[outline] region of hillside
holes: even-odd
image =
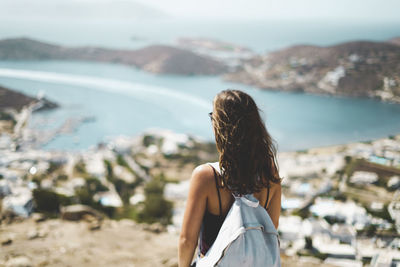
[[[195,54],[191,51],[164,45],[154,45],[136,50],[117,50],[92,47],[66,47],[42,42],[26,38],[17,38],[13,39],[0,40],[0,60],[79,60],[118,63],[129,65],[154,73],[159,73],[185,75],[213,75],[220,74],[226,71],[227,67],[223,64],[211,58]]]
[[[160,74],[189,75],[223,75],[224,80],[247,84],[263,89],[301,92],[354,97],[365,97],[400,103],[400,38],[394,38],[385,42],[356,41],[326,47],[307,45],[299,45],[262,55],[257,55],[245,53],[246,57],[235,57],[233,66],[226,60],[222,60],[212,53],[197,53],[195,48],[189,49],[164,45],[153,45],[135,50],[118,50],[93,47],[68,47],[46,43],[26,38],[0,40],[0,60],[78,60],[117,63],[136,67],[149,72]]]
[[[392,39],[392,43],[384,42],[370,42],[364,41],[350,42],[328,47],[323,47],[307,45],[300,45],[291,47],[265,55],[259,55],[243,62],[242,68],[224,76],[225,80],[248,84],[264,89],[271,90],[296,91],[310,93],[359,97],[368,97],[391,101],[400,102],[400,46],[395,45]]]
[[[59,105],[44,98],[34,98],[10,89],[0,86],[0,134],[6,132],[12,133],[16,124],[19,119],[24,118],[18,115],[23,109],[24,107],[28,107],[32,108],[32,111],[39,111],[49,109],[57,108]]]
[[[114,266],[139,266],[143,267],[154,266],[178,267],[178,234],[165,232],[158,233],[146,225],[138,224],[126,219],[118,221],[112,220],[105,220],[98,229],[91,229],[89,222],[83,220],[75,222],[58,219],[46,220],[42,222],[35,222],[32,218],[9,224],[0,225],[0,249],[0,266],[85,266],[89,267]],[[295,256],[289,257],[282,254],[282,266],[317,267],[329,267],[333,266],[314,260],[299,259]]]
[[[399,45],[400,47],[400,37],[395,37],[397,38],[393,38],[389,40],[388,39],[388,43],[395,44],[395,45]]]
[[[178,238],[176,234],[161,233],[157,234],[151,231],[144,231],[142,226],[129,220],[113,221],[107,220],[102,223],[100,229],[94,230],[90,227],[90,223],[83,221],[74,222],[57,219],[48,220],[38,223],[31,219],[23,221],[0,225],[1,246],[0,253],[0,266],[129,266],[162,266],[173,267],[177,266],[177,246]]]
[[[39,108],[35,110],[39,110],[55,108],[59,105],[46,99],[40,99],[34,98],[10,89],[3,87],[0,84],[0,112],[2,112],[6,110],[11,109],[19,111],[24,107],[31,104],[36,103],[40,101],[42,102],[40,108]]]

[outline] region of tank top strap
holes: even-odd
[[[221,198],[218,184],[218,180],[216,171],[214,167],[210,164],[211,168],[213,169],[215,182],[216,188],[218,195],[219,204],[220,218],[222,215],[222,211]]]
[[[268,184],[267,191],[267,198],[265,203],[264,208],[267,209],[268,200],[269,200],[270,187]]]

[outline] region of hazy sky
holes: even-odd
[[[197,17],[230,18],[253,19],[258,19],[275,18],[279,19],[318,18],[337,19],[346,18],[373,20],[391,20],[400,21],[400,0],[204,0],[200,1],[196,0],[133,0],[135,1],[158,8],[176,16]]]
[[[400,22],[400,0],[200,0],[75,0],[0,0],[0,16],[16,17],[49,16],[55,17],[65,15],[70,16],[75,14],[108,16],[110,14],[116,17],[144,17],[150,18],[167,15],[175,17],[226,19],[242,19],[247,20],[258,19],[281,19],[285,20],[292,19],[327,19],[332,20],[349,19],[367,21],[391,21]]]

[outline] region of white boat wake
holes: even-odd
[[[79,75],[27,70],[0,68],[0,77],[4,77],[37,81],[60,84],[67,84],[105,91],[114,93],[118,93],[146,99],[154,99],[155,97],[164,98],[174,98],[181,101],[184,103],[194,105],[206,110],[211,110],[212,106],[210,102],[202,98],[180,92],[164,87],[124,81],[88,76]]]

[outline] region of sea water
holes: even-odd
[[[33,96],[43,94],[49,99],[61,105],[55,110],[34,113],[31,122],[31,127],[43,130],[60,127],[67,119],[83,117],[94,117],[93,121],[81,124],[73,133],[61,134],[43,147],[47,149],[84,149],[118,135],[136,135],[152,128],[170,129],[177,132],[191,134],[207,140],[214,140],[208,113],[212,110],[212,99],[219,91],[229,88],[243,90],[253,96],[262,111],[262,115],[271,134],[278,144],[281,151],[305,149],[311,147],[365,140],[381,137],[400,132],[400,105],[385,103],[369,99],[342,98],[295,93],[274,92],[264,91],[247,86],[222,81],[219,76],[209,77],[183,77],[171,75],[154,75],[128,66],[70,61],[29,61],[25,62],[0,62],[0,83],[5,86]]]
[[[33,96],[41,94],[60,105],[58,109],[34,113],[29,126],[41,130],[49,130],[59,127],[69,119],[87,117],[95,119],[78,125],[74,131],[58,135],[42,148],[70,150],[85,149],[118,135],[138,135],[151,128],[161,128],[194,135],[207,140],[214,140],[208,113],[212,110],[212,98],[221,90],[229,88],[241,89],[253,96],[263,113],[267,128],[277,143],[280,151],[299,150],[313,147],[386,137],[400,132],[400,105],[380,102],[375,100],[311,95],[307,94],[263,91],[246,85],[225,82],[218,76],[199,76],[155,75],[128,66],[74,61],[2,61],[0,65],[0,84]],[[29,23],[22,21],[12,23],[0,23],[0,38],[25,36],[67,45],[93,45],[120,48],[135,48],[154,43],[173,43],[178,37],[209,37],[244,45],[260,53],[299,43],[326,45],[357,39],[384,40],[400,34],[399,25],[328,23],[318,23],[304,22],[295,24],[287,22],[220,23],[213,26],[212,22],[195,22],[184,24],[178,21],[165,23],[155,21],[140,25],[133,22],[58,22],[53,24],[37,21]],[[132,36],[143,36],[133,41]]]

